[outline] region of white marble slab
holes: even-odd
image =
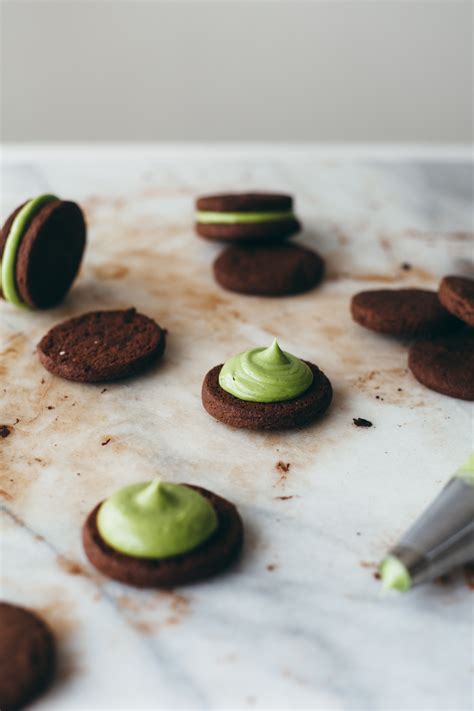
[[[473,406],[425,390],[407,371],[406,344],[377,336],[351,323],[348,306],[352,292],[380,284],[436,287],[441,274],[472,268],[473,255],[470,168],[467,160],[394,160],[348,159],[302,151],[217,149],[105,151],[90,148],[5,151],[2,166],[2,215],[35,192],[50,191],[82,202],[89,222],[89,250],[79,281],[63,306],[47,313],[22,312],[0,303],[0,422],[14,426],[11,436],[0,441],[2,516],[2,597],[41,611],[60,640],[58,682],[33,707],[38,711],[110,709],[435,709],[467,711],[472,703],[472,596],[459,573],[448,585],[428,585],[405,596],[382,595],[372,566],[434,495],[471,448]],[[139,592],[104,579],[87,563],[80,544],[80,527],[90,507],[117,487],[155,475],[204,485],[235,501],[244,517],[247,537],[242,561],[224,576],[169,593]],[[200,241],[192,231],[193,196],[207,191],[254,188],[292,191],[306,230],[300,241],[317,247],[328,260],[328,278],[319,290],[289,299],[261,299],[225,293],[213,282],[210,265],[219,248]],[[200,405],[200,385],[206,370],[241,349],[268,343],[275,334],[285,349],[319,364],[332,380],[336,392],[332,408],[322,423],[298,433],[264,434],[234,431],[210,419]],[[33,352],[35,344],[51,324],[89,309],[134,305],[169,329],[169,345],[163,365],[142,378],[108,387],[75,385],[44,372]],[[368,417],[375,425],[369,430],[354,428],[352,417]],[[291,465],[285,476],[275,467],[280,460]]]

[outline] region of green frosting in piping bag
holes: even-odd
[[[131,485],[118,490],[102,503],[97,514],[97,525],[100,535],[107,544],[119,552],[138,558],[164,558],[188,552],[192,550],[209,538],[218,526],[217,514],[209,501],[196,491],[186,486],[164,482],[158,480]]]
[[[265,403],[286,401],[297,397],[309,388],[313,380],[313,374],[308,365],[294,356],[281,350],[276,339],[269,348],[255,348],[236,355],[224,364],[219,375],[219,384],[221,388],[241,400]]]
[[[411,588],[411,577],[405,565],[396,557],[389,555],[382,563],[379,570],[382,579],[383,585],[385,589],[394,589],[404,593]]]
[[[292,210],[284,210],[286,211],[248,212],[229,212],[197,211],[195,215],[196,221],[202,224],[239,224],[260,223],[276,221],[293,218],[294,214]]]
[[[459,468],[456,474],[457,477],[460,478],[468,484],[474,486],[474,452],[472,452],[465,463]]]

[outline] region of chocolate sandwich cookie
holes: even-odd
[[[104,575],[133,586],[167,588],[189,583],[209,577],[221,571],[237,558],[243,544],[243,527],[239,513],[233,504],[206,489],[188,484],[177,485],[156,480],[125,487],[94,508],[83,525],[83,546],[89,561]]]
[[[138,374],[157,361],[163,354],[165,348],[166,332],[151,319],[131,308],[127,310],[90,312],[64,322],[52,328],[42,339],[37,347],[40,361],[48,371],[65,379],[89,383],[115,380]]]
[[[440,301],[447,310],[459,319],[471,326],[474,326],[474,279],[464,277],[452,276],[447,276],[441,282],[438,293]]]
[[[324,261],[316,252],[300,246],[291,244],[281,244],[272,246],[230,246],[215,260],[213,268],[216,281],[225,289],[239,293],[267,296],[281,296],[301,293],[310,290],[321,281],[324,270]]]
[[[53,677],[55,664],[55,646],[52,634],[45,622],[35,614],[24,608],[4,602],[0,602],[0,710],[5,711],[17,711],[35,698],[46,687]]]
[[[259,193],[238,193],[234,194],[218,194],[198,198],[196,202],[195,226],[198,234],[209,240],[228,242],[256,242],[277,241],[288,237],[300,231],[301,226],[293,211],[293,200],[291,196],[283,194]]]
[[[411,337],[441,334],[453,330],[459,325],[459,321],[450,314],[441,304],[436,293],[428,290],[411,288],[403,289],[388,289],[364,291],[353,296],[351,303],[351,313],[354,321],[368,329],[385,334],[402,337]]]
[[[316,365],[298,359],[294,356],[281,350],[276,340],[269,348],[256,348],[237,355],[222,365],[215,366],[206,374],[202,388],[202,400],[204,408],[212,417],[233,427],[255,430],[280,430],[301,427],[315,420],[327,410],[332,400],[332,389],[330,381]]]
[[[412,346],[409,352],[408,366],[417,380],[430,389],[451,397],[470,401],[474,400],[474,332],[468,330],[449,336],[419,341]]]
[[[46,194],[30,200],[19,207],[8,217],[2,229],[0,237],[0,291],[4,299],[16,305],[40,309],[50,308],[61,302],[70,288],[78,272],[86,243],[86,225],[81,208],[74,202],[60,200],[57,196]]]

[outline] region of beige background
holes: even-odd
[[[210,2],[34,1],[2,0],[1,130],[4,141],[45,140],[264,140],[468,142],[472,136],[472,2],[452,0],[408,0],[304,2]]]

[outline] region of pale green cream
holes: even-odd
[[[276,221],[293,218],[294,214],[292,210],[286,210],[284,211],[252,212],[227,212],[197,211],[195,214],[196,221],[203,224],[237,224],[260,223]]]
[[[276,339],[269,348],[255,348],[236,355],[224,364],[219,375],[219,384],[221,388],[241,400],[259,402],[280,402],[295,398],[306,391],[313,382],[313,374],[308,365],[294,356],[281,350]]]
[[[14,219],[7,237],[4,248],[0,268],[0,285],[4,298],[11,303],[20,306],[25,306],[21,299],[16,286],[16,261],[18,252],[23,236],[35,214],[47,203],[57,199],[56,195],[46,194],[37,197],[29,201],[23,206]]]
[[[164,558],[188,552],[192,550],[209,538],[218,526],[217,515],[212,505],[198,492],[186,486],[154,480],[125,487],[112,494],[101,506],[97,515],[97,526],[100,534],[105,542],[117,551],[137,558]]]
[[[382,580],[384,588],[397,590],[401,592],[405,592],[409,590],[411,586],[411,577],[405,565],[397,558],[393,556],[387,556],[381,564],[379,570]]]
[[[474,452],[472,452],[465,463],[462,465],[456,473],[456,476],[460,478],[465,482],[470,485],[474,486]]]

